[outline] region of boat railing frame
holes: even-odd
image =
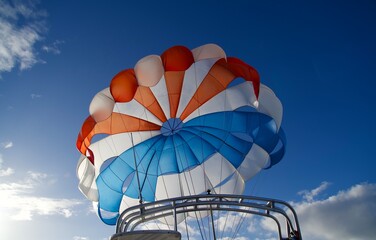
[[[190,212],[205,211],[212,213],[212,211],[224,211],[244,213],[270,218],[276,223],[280,240],[286,239],[297,240],[302,240],[301,232],[296,212],[291,205],[284,201],[275,199],[251,196],[222,194],[209,194],[205,195],[197,195],[174,198],[145,203],[131,207],[122,212],[117,221],[116,233],[133,232],[138,225],[154,220],[172,216],[174,222],[173,226],[175,231],[177,231],[178,220],[177,217],[180,214],[185,214]],[[286,231],[282,231],[280,219],[276,216],[280,215],[284,219],[286,224]]]

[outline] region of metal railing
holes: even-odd
[[[119,217],[117,223],[116,232],[119,233],[134,231],[137,226],[157,219],[161,219],[167,217],[172,217],[174,230],[177,231],[178,220],[177,215],[186,213],[206,211],[210,213],[213,211],[223,211],[243,213],[256,215],[272,219],[277,224],[279,239],[302,239],[300,228],[295,210],[286,202],[279,200],[259,197],[238,195],[212,194],[206,195],[198,195],[175,198],[146,203],[131,207],[125,210]],[[282,232],[281,223],[281,217],[286,225],[286,230]]]

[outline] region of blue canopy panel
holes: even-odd
[[[253,144],[257,144],[270,154],[271,162],[269,168],[280,161],[285,151],[285,137],[282,129],[278,130],[274,120],[267,115],[244,108],[234,111],[213,113],[197,117],[184,124],[176,119],[167,121],[159,135],[140,143],[120,155],[115,159],[101,172],[96,181],[99,194],[99,207],[111,217],[105,221],[107,223],[115,219],[114,214],[118,212],[123,194],[135,199],[139,198],[139,187],[145,201],[151,202],[155,200],[156,185],[158,176],[184,172],[201,164],[214,154],[219,153],[227,159],[235,168],[239,167],[250,150]],[[138,172],[138,180],[135,172],[135,155]]]

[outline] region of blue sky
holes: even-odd
[[[376,167],[374,149],[376,142],[376,97],[374,93],[376,86],[374,71],[376,67],[376,4],[372,1],[183,1],[176,2],[168,1],[141,2],[130,1],[14,1],[0,0],[0,235],[2,239],[22,239],[26,231],[29,239],[50,239],[51,234],[58,234],[54,239],[102,240],[114,233],[114,228],[104,225],[91,210],[91,203],[77,190],[76,165],[80,155],[75,148],[76,137],[84,120],[88,115],[89,104],[95,94],[108,86],[113,76],[123,69],[132,68],[139,59],[149,54],[160,54],[173,45],[184,45],[191,49],[211,42],[222,47],[228,56],[236,56],[253,66],[259,71],[262,83],[272,88],[284,106],[283,128],[287,136],[287,151],[283,160],[273,168],[262,172],[247,185],[246,193],[290,201],[299,211],[305,239],[371,239],[376,237],[376,233],[373,227],[376,223]],[[260,228],[267,232],[267,223],[258,222]],[[262,240],[268,235],[258,235]]]

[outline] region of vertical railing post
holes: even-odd
[[[174,231],[177,231],[177,218],[176,209],[176,205],[175,201],[172,202],[173,210],[174,224]]]

